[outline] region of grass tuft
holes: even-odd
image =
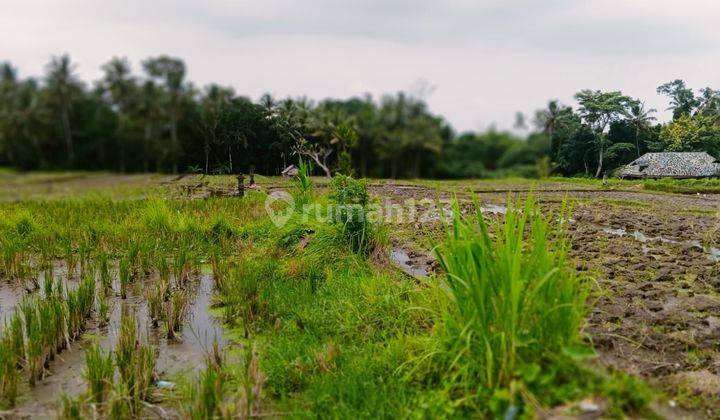
[[[447,226],[445,240],[434,249],[445,274],[444,279],[450,303],[442,314],[441,357],[445,377],[453,395],[471,405],[480,393],[504,408],[512,404],[520,388],[515,385],[528,372],[538,370],[561,354],[576,355],[584,351],[592,355],[592,350],[583,348],[579,334],[585,313],[588,288],[576,275],[568,257],[569,243],[564,225],[551,223],[552,217],[543,217],[533,198],[529,197],[522,207],[510,203],[504,218],[490,225],[485,222],[479,204],[474,218],[464,218],[456,204],[452,224]],[[566,220],[567,206],[558,220]]]

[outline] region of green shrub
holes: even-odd
[[[338,174],[333,177],[330,184],[330,199],[334,205],[333,212],[330,216],[333,223],[338,226],[342,235],[354,252],[365,253],[371,250],[373,227],[368,218],[367,206],[369,201],[366,181],[356,180],[348,176]]]

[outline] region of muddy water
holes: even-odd
[[[181,332],[181,340],[171,341],[164,338],[163,327],[153,328],[148,315],[148,309],[142,293],[154,280],[153,278],[137,282],[131,286],[128,298],[124,300],[116,297],[111,300],[110,320],[107,326],[99,328],[95,320],[88,321],[88,329],[81,339],[71,344],[70,348],[64,351],[51,362],[45,379],[35,387],[27,390],[17,408],[12,411],[13,416],[39,418],[54,418],[58,400],[62,394],[77,395],[84,392],[86,388],[83,380],[83,371],[85,367],[85,349],[94,339],[106,350],[114,349],[118,336],[122,311],[134,312],[138,320],[139,330],[142,340],[156,346],[159,350],[156,373],[159,380],[167,380],[176,375],[195,371],[204,365],[205,355],[211,348],[216,338],[221,348],[226,344],[221,323],[209,314],[213,289],[213,280],[211,274],[203,273],[195,283],[190,285],[191,301],[188,314]]]
[[[676,245],[681,245],[687,247],[701,249],[707,254],[708,258],[714,262],[720,262],[720,248],[704,246],[697,240],[685,240],[666,238],[661,236],[651,237],[646,235],[638,230],[634,230],[629,236],[641,243],[658,242]],[[613,236],[625,236],[627,233],[625,228],[617,228],[603,227],[602,230],[606,233]]]
[[[42,293],[39,291],[28,291],[20,282],[0,279],[0,335],[4,329],[5,321],[8,320],[25,297],[32,293]],[[56,260],[53,265],[53,274],[54,278],[58,278],[67,279],[67,271],[65,262],[61,260]],[[42,271],[37,274],[37,284],[43,287],[45,275]],[[65,283],[72,287],[77,284],[77,279],[71,279]],[[79,273],[79,265],[77,269]]]
[[[503,205],[489,204],[480,207],[482,213],[495,214],[499,214],[504,215],[507,211],[507,207]]]
[[[413,277],[427,277],[429,274],[425,266],[413,263],[408,253],[404,250],[400,248],[393,248],[390,256],[391,262],[407,274]]]
[[[0,334],[4,328],[5,321],[8,320],[21,300],[25,292],[22,288],[15,284],[3,281],[4,282],[0,282]]]
[[[221,322],[209,313],[213,288],[213,280],[211,274],[202,274],[194,294],[194,298],[190,307],[190,311],[181,331],[182,341],[168,341],[160,336],[158,329],[151,329],[150,341],[160,348],[160,354],[157,366],[157,372],[160,379],[168,379],[163,375],[173,375],[195,371],[203,367],[205,363],[205,355],[212,349],[213,343],[216,339],[221,349],[226,345]]]

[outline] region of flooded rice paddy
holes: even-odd
[[[85,349],[92,343],[97,343],[107,351],[114,349],[117,343],[122,314],[131,314],[135,316],[141,341],[157,348],[156,375],[158,388],[175,388],[175,378],[197,372],[204,366],[206,357],[216,344],[221,351],[227,342],[221,322],[211,314],[214,279],[208,266],[204,266],[188,282],[186,289],[190,297],[190,303],[178,339],[167,339],[162,326],[153,325],[143,292],[157,281],[157,273],[130,284],[127,297],[123,300],[117,292],[109,298],[109,322],[101,326],[96,316],[87,321],[84,334],[47,364],[45,376],[36,386],[24,389],[16,407],[3,414],[24,418],[55,418],[60,395],[78,396],[87,389],[84,373],[86,365]],[[7,319],[29,293],[25,288],[14,282],[0,282],[0,319]],[[67,278],[67,269],[63,261],[54,263],[53,277],[66,279],[65,283],[72,289],[77,283],[77,277]],[[149,407],[150,415],[165,417],[172,415],[167,409],[158,405]],[[120,290],[119,282],[115,279],[112,290]],[[43,284],[45,274],[40,274],[39,284]],[[43,293],[38,289],[31,293]]]

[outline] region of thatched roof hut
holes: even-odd
[[[715,158],[705,152],[662,152],[660,153],[646,153],[629,164],[621,168],[618,172],[618,176],[622,178],[661,178],[665,177],[676,178],[699,178],[720,176],[720,165]]]
[[[287,167],[281,172],[282,176],[287,177],[293,177],[298,176],[299,172],[299,170],[297,166],[293,164],[292,164]]]

